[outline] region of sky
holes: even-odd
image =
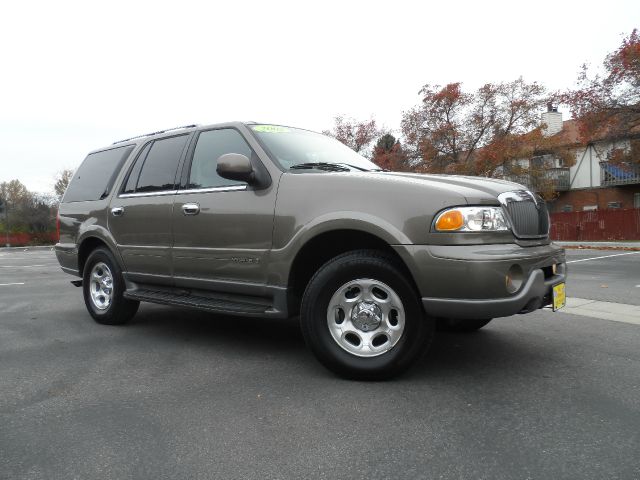
[[[640,23],[640,2],[619,0],[599,1],[409,1],[213,1],[59,1],[3,2],[0,17],[0,182],[18,178],[32,191],[51,192],[56,172],[66,168],[76,169],[88,152],[124,138],[185,124],[206,124],[236,120],[291,125],[320,131],[332,127],[333,117],[340,114],[362,119],[372,117],[389,129],[398,131],[402,113],[420,102],[418,92],[425,83],[442,84],[458,81],[471,90],[487,82],[509,81],[523,76],[526,81],[538,81],[552,90],[572,87],[582,63],[597,65]]]

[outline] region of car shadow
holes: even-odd
[[[128,327],[168,344],[187,342],[191,345],[214,349],[218,353],[232,352],[236,356],[253,356],[268,355],[279,360],[299,364],[316,364],[310,352],[306,349],[297,318],[284,320],[221,315],[189,309],[149,305],[144,305]],[[437,332],[431,347],[406,374],[392,381],[404,382],[419,379],[432,379],[458,377],[522,374],[535,371],[542,362],[549,362],[556,354],[554,347],[543,342],[531,342],[531,332],[524,335],[520,329],[505,321],[473,333],[457,334]],[[309,374],[338,378],[322,368],[311,368]]]

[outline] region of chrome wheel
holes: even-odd
[[[350,353],[362,357],[372,357],[384,354],[393,348],[400,339],[403,333],[405,325],[405,312],[402,302],[396,292],[384,283],[373,279],[357,279],[344,284],[333,294],[329,303],[327,314],[327,324],[333,338],[340,347]]]
[[[89,277],[90,281],[89,289],[90,293],[90,297],[93,304],[98,310],[107,310],[111,304],[113,295],[113,276],[108,266],[102,262],[94,264]]]

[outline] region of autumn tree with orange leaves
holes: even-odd
[[[323,134],[331,136],[335,138],[355,151],[362,154],[366,153],[367,149],[371,144],[381,133],[376,123],[375,119],[371,118],[368,120],[361,121],[353,118],[339,115],[334,118],[334,125],[332,129],[323,131]]]
[[[550,165],[530,162],[531,157],[552,154],[570,163],[574,157],[562,146],[559,137],[546,136],[540,121],[540,113],[547,107],[548,95],[544,87],[535,82],[527,83],[521,78],[508,82],[486,84],[474,91],[464,91],[461,83],[453,83],[443,86],[426,85],[421,89],[422,101],[418,106],[403,114],[402,129],[406,143],[406,148],[416,171],[524,179],[547,197],[553,196],[553,181],[544,181]]]
[[[376,164],[382,169],[390,171],[411,171],[412,169],[407,155],[401,146],[400,141],[390,134],[386,133],[379,138],[373,150],[372,162]]]
[[[609,140],[630,139],[630,148],[617,148],[609,152],[609,161],[621,162],[640,163],[640,34],[636,28],[630,35],[624,38],[619,47],[605,58],[601,74],[590,75],[590,70],[587,65],[583,65],[579,75],[577,88],[560,93],[557,98],[561,102],[568,105],[574,117],[578,122],[580,139],[584,143],[590,143],[596,140]]]

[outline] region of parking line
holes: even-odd
[[[56,264],[38,264],[36,265],[0,265],[0,268],[26,268],[41,267],[52,266]]]
[[[4,286],[21,285],[25,285],[25,282],[17,282],[13,283],[6,283],[0,284],[0,286]]]
[[[587,261],[606,258],[621,256],[627,255],[640,254],[639,250],[634,252],[629,252],[617,254],[608,255],[583,259],[574,260],[565,262],[567,263],[567,264]]]

